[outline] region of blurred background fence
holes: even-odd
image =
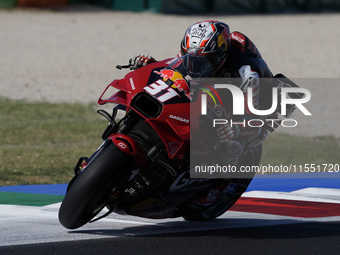
[[[340,0],[0,0],[0,8],[12,8],[17,6],[22,7],[54,7],[78,4],[85,4],[101,6],[109,9],[121,11],[133,11],[137,12],[148,11],[159,13],[178,14],[191,14],[214,13],[228,14],[267,13],[322,12],[335,12],[340,11]]]

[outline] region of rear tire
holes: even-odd
[[[199,212],[189,213],[186,216],[184,212],[183,218],[188,221],[203,221],[212,220],[218,217],[224,213],[231,208],[246,190],[253,178],[256,173],[246,173],[244,178],[232,179],[230,185],[236,185],[239,187],[235,189],[235,193],[227,195],[223,198],[223,202],[212,206],[207,208],[201,208]],[[254,166],[254,165],[258,166],[260,162],[262,153],[262,144],[260,144],[239,159],[241,165],[250,166]]]
[[[66,228],[71,229],[75,229],[80,227],[87,223],[97,215],[106,205],[110,195],[115,185],[121,178],[121,177],[126,175],[134,163],[134,160],[115,146],[114,144],[111,144],[102,151],[90,162],[72,185],[66,194],[59,210],[59,222]]]

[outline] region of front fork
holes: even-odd
[[[128,133],[134,125],[138,122],[140,118],[137,114],[133,113],[124,117],[120,122],[116,123],[115,120],[117,113],[118,109],[125,110],[125,106],[117,105],[113,110],[112,115],[103,110],[98,110],[98,113],[105,117],[105,118],[109,120],[109,124],[102,136],[103,140],[102,144],[98,148],[92,155],[90,158],[84,157],[79,158],[74,168],[74,172],[75,176],[71,180],[68,185],[67,190],[68,191],[79,175],[85,168],[88,164],[91,161],[102,151],[112,143],[114,143],[120,149],[122,149],[123,141],[119,143],[116,142],[118,137],[115,138],[116,135],[122,137],[124,133]],[[141,163],[141,159],[137,161]],[[127,153],[128,155],[133,154],[131,153]],[[135,151],[139,151],[137,148]],[[127,135],[124,136],[129,137]]]

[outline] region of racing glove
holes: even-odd
[[[129,60],[130,68],[131,70],[135,70],[148,64],[152,63],[157,62],[151,55],[142,53],[135,57],[134,57]]]
[[[237,125],[233,125],[232,128],[228,123],[223,125],[217,129],[217,134],[221,143],[224,143],[230,140],[232,140],[238,138],[240,134],[240,130],[238,126]]]

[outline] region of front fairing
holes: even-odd
[[[187,55],[180,58],[168,59],[151,64],[129,73],[122,79],[113,81],[106,89],[98,101],[100,105],[107,103],[116,103],[126,106],[127,110],[132,109],[141,115],[155,130],[161,138],[167,149],[169,158],[172,158],[181,151],[188,146],[190,138],[190,103],[192,99],[192,94],[190,90],[190,84],[191,76],[198,76],[200,71],[203,76],[212,70],[208,63],[203,58],[199,58],[201,66],[192,64],[193,56]],[[153,98],[148,105],[153,105],[160,108],[156,115],[148,115],[136,103],[138,98],[142,96],[144,96],[143,100],[147,102],[146,98]],[[105,98],[107,91],[112,88],[119,90]]]

